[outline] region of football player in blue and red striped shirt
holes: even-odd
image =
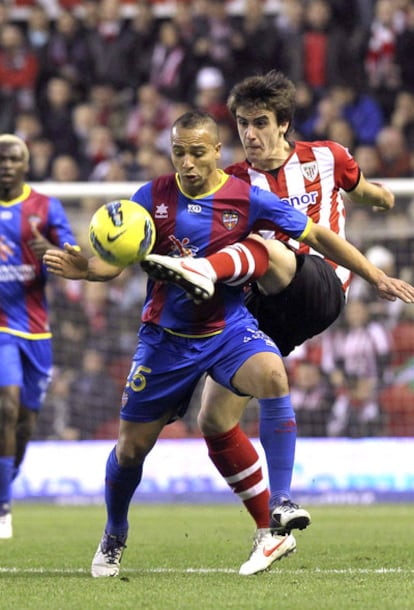
[[[52,244],[62,248],[65,242],[72,244],[76,243],[63,207],[59,200],[39,194],[24,182],[29,166],[29,152],[25,143],[14,134],[2,134],[0,140],[0,373],[0,538],[12,538],[11,495],[11,486],[20,466],[50,380],[52,361],[51,331],[49,326],[45,287],[47,274],[41,257]]]
[[[282,493],[289,493],[296,439],[294,411],[290,400],[287,376],[278,346],[258,326],[257,322],[245,305],[243,286],[218,283],[210,294],[201,294],[201,303],[196,303],[185,294],[185,284],[169,282],[168,265],[176,261],[194,259],[188,256],[182,259],[175,256],[192,254],[196,260],[223,247],[237,253],[239,241],[247,237],[257,222],[270,221],[292,237],[347,265],[374,283],[382,272],[372,265],[350,244],[274,195],[226,174],[217,167],[221,146],[216,122],[207,113],[189,112],[178,118],[172,126],[171,137],[172,160],[177,173],[160,177],[141,187],[131,198],[150,212],[155,224],[157,237],[154,247],[155,267],[145,267],[150,274],[137,347],[122,399],[118,440],[107,461],[105,487],[107,518],[105,529],[92,563],[92,576],[97,577],[117,576],[128,533],[128,510],[133,495],[141,481],[144,461],[165,425],[184,414],[196,385],[206,372],[220,385],[236,396],[256,396],[267,415],[268,449],[280,457],[272,476],[273,485]],[[123,270],[92,256],[89,260],[67,245],[65,252],[49,250],[43,258],[49,270],[65,278],[98,281],[110,280]],[[253,551],[256,557],[253,571],[250,563],[240,569],[246,575],[268,568],[274,561],[296,550],[296,541],[291,533],[272,533],[269,528],[269,514],[266,506],[265,524],[257,533]],[[249,481],[251,487],[269,499],[258,459],[249,472],[241,472]],[[259,276],[267,266],[267,248],[253,238],[245,244],[245,254],[264,258],[258,269]],[[228,266],[228,278],[231,282],[235,270]],[[236,488],[239,480],[235,478],[229,482]],[[259,277],[252,271],[251,280]]]

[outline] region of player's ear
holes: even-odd
[[[216,157],[216,159],[219,159],[221,156],[221,152],[222,144],[223,143],[219,142],[215,145]]]

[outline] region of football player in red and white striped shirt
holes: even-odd
[[[281,73],[273,71],[265,75],[249,77],[234,87],[230,94],[228,106],[236,120],[240,138],[246,154],[246,161],[230,166],[226,171],[252,184],[275,193],[311,217],[314,221],[345,237],[345,210],[342,192],[353,202],[388,210],[394,206],[394,195],[384,186],[366,180],[354,159],[344,147],[331,141],[306,142],[290,141],[288,136],[293,120],[295,101],[295,86]],[[249,307],[259,321],[260,328],[273,338],[283,354],[287,355],[298,345],[331,325],[343,310],[351,271],[325,259],[302,244],[296,243],[270,226],[258,228],[266,239],[266,244],[270,257],[268,271],[248,296]],[[291,501],[289,489],[274,489],[270,478],[270,496],[256,476],[261,473],[259,459],[251,443],[238,424],[249,398],[238,397],[208,378],[203,393],[199,422],[208,447],[210,458],[252,515],[259,531],[270,527],[280,532],[305,527],[311,523],[309,513]],[[211,267],[213,279],[241,283],[253,275],[256,261],[247,248],[231,247],[203,260]],[[266,413],[262,406],[260,425],[260,438],[265,451],[270,473],[278,469],[293,472],[293,457],[281,450],[277,455],[271,448],[270,438],[276,434],[282,440],[285,435],[296,435],[295,422],[280,422],[274,412]],[[390,292],[380,282],[376,286],[379,296],[393,300],[397,296],[410,302],[399,279],[394,281]],[[250,574],[257,572],[260,562],[253,551],[249,560],[242,568],[241,573]]]

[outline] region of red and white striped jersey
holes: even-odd
[[[350,191],[357,186],[360,175],[360,168],[346,148],[339,144],[331,141],[299,142],[293,144],[292,152],[281,167],[272,173],[253,168],[247,161],[237,163],[227,167],[225,171],[265,190],[272,191],[288,203],[312,218],[314,222],[326,227],[345,238],[345,208],[341,190]],[[319,254],[309,248],[306,244],[298,242],[279,232],[274,232],[264,237],[274,237],[286,242],[301,253]],[[334,268],[346,292],[350,281],[350,271],[331,262],[328,261]]]

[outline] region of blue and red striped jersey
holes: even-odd
[[[157,237],[153,252],[164,255],[204,257],[224,247],[242,240],[249,234],[254,224],[261,220],[272,222],[296,239],[301,239],[307,232],[312,221],[293,207],[279,199],[276,195],[221,172],[221,184],[212,191],[196,197],[190,197],[181,190],[177,176],[173,174],[162,176],[143,186],[131,198],[151,212],[156,227]],[[150,322],[186,336],[197,336],[217,333],[237,317],[250,315],[244,308],[243,288],[217,284],[213,299],[198,305],[189,300],[181,289],[175,286],[150,280],[142,317],[142,322]]]
[[[8,333],[31,339],[42,339],[51,337],[48,319],[47,303],[44,289],[47,277],[45,267],[29,247],[29,242],[33,239],[32,226],[36,225],[40,233],[53,244],[62,248],[65,241],[74,245],[76,242],[61,202],[54,198],[45,196],[35,191],[25,184],[21,196],[11,201],[0,201],[0,333]]]

